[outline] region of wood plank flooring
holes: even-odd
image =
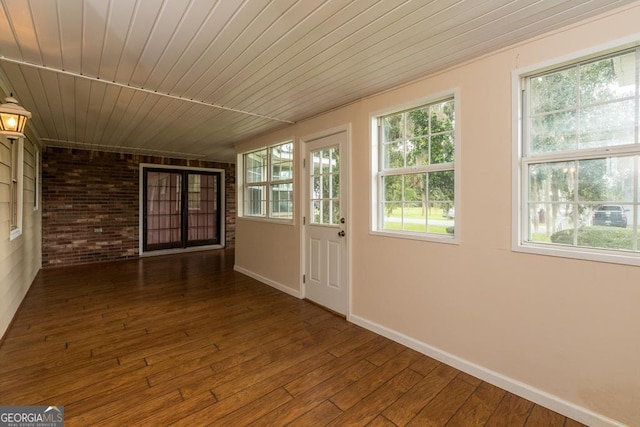
[[[580,424],[359,327],[312,304],[287,295],[234,271],[232,249],[141,259],[112,263],[41,270],[0,347],[0,405],[64,405],[66,426],[162,426],[166,425],[267,426],[361,425],[380,426],[576,426]]]

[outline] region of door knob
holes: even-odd
[[[338,236],[340,237],[344,237],[345,236],[345,232],[346,231],[342,230],[338,232]]]

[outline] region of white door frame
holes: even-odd
[[[351,210],[351,143],[352,125],[349,123],[312,134],[300,138],[301,155],[299,168],[302,172],[301,177],[300,193],[301,207],[299,217],[301,228],[300,239],[301,245],[301,259],[300,257],[302,276],[300,279],[301,298],[306,298],[306,285],[303,279],[306,274],[306,258],[307,254],[306,243],[307,231],[304,218],[308,211],[309,189],[307,185],[307,170],[304,164],[305,160],[308,156],[308,143],[325,137],[344,132],[346,137],[345,142],[346,153],[341,152],[341,189],[340,187],[341,195],[345,201],[343,214],[346,220],[345,227],[346,232],[345,239],[345,258],[347,297],[347,307],[345,315],[348,321],[351,313],[351,266],[350,262],[351,258],[351,244],[352,244],[351,233],[352,229]],[[306,219],[308,225],[309,218]]]

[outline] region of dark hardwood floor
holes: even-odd
[[[292,297],[234,271],[232,250],[149,258],[113,263],[41,270],[0,347],[0,405],[64,405],[66,425],[160,426],[167,425],[273,426],[350,425],[391,426],[574,426],[580,424],[350,323],[310,303]]]

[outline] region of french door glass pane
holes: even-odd
[[[218,240],[218,229],[217,225],[219,221],[217,206],[217,175],[189,174],[189,204],[188,237],[190,247],[194,242]]]
[[[146,223],[147,237],[146,242],[149,247],[166,248],[179,247],[181,240],[180,224],[181,220],[181,182],[182,176],[178,173],[166,172],[148,172],[147,177],[146,200]]]

